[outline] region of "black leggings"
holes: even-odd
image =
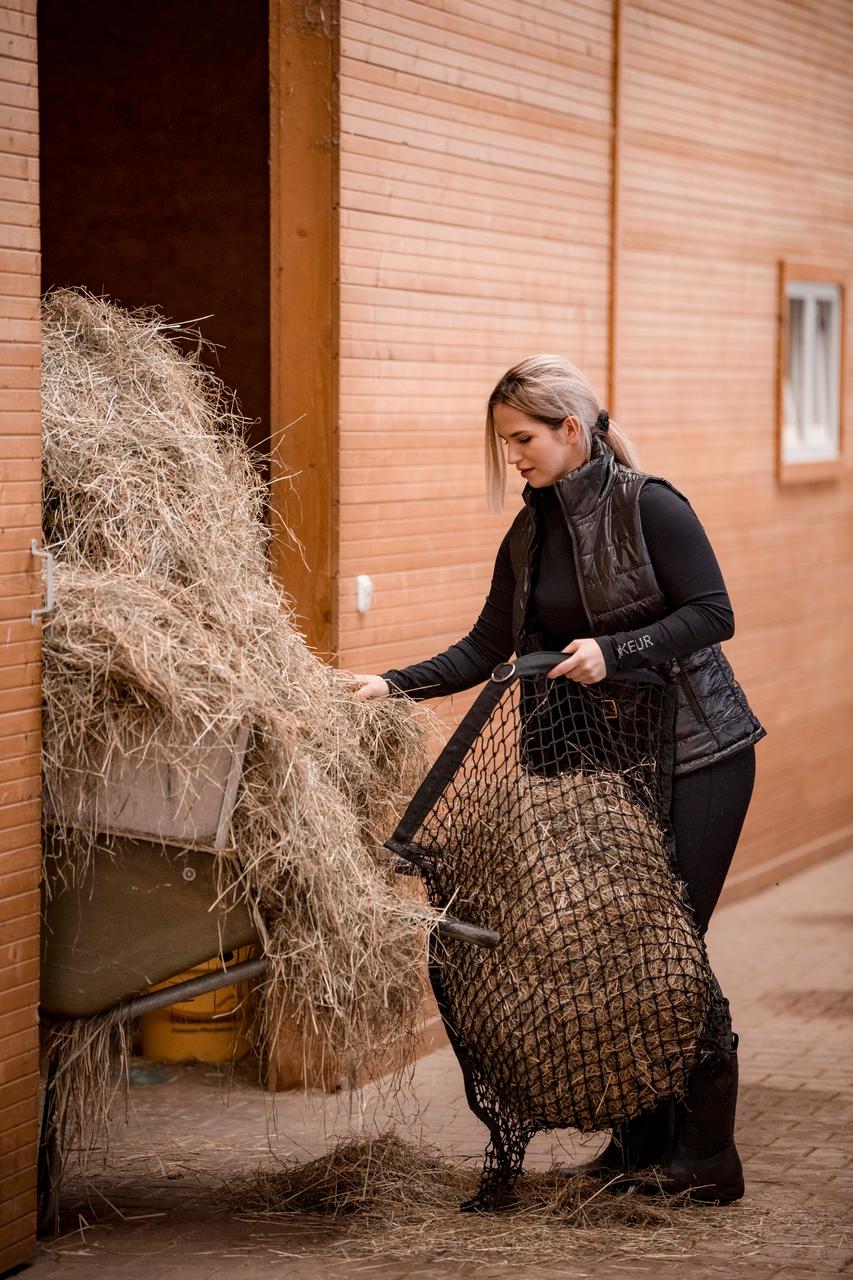
[[[674,779],[671,812],[678,865],[688,888],[697,924],[704,935],[719,897],[734,854],[752,794],[755,776],[755,748],[751,746],[725,759]]]

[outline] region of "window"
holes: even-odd
[[[840,458],[841,426],[841,367],[843,289],[839,281],[830,279],[822,272],[783,264],[781,310],[779,448],[780,478],[786,480],[830,478],[834,473],[833,463]]]

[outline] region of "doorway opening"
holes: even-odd
[[[267,0],[205,0],[204,4],[175,4],[173,0],[145,0],[144,4],[117,5],[114,0],[40,0],[38,8],[42,289],[82,286],[125,307],[156,306],[170,321],[192,321],[214,348],[205,348],[202,358],[237,396],[241,413],[256,421],[246,433],[263,470],[268,473],[270,395],[269,21]]]

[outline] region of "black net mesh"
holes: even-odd
[[[496,671],[418,791],[388,846],[419,867],[434,905],[467,922],[495,931],[501,941],[492,951],[447,938],[432,941],[431,980],[451,1041],[462,1066],[469,1104],[492,1132],[478,1201],[485,1205],[507,1189],[520,1170],[529,1138],[538,1130],[569,1126],[588,1131],[609,1128],[683,1093],[692,1064],[728,1043],[727,1007],[717,987],[674,865],[669,813],[672,765],[673,690],[653,672],[587,686],[544,674],[566,655],[532,654]]]

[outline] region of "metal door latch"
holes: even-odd
[[[52,612],[55,606],[54,579],[54,572],[55,560],[53,554],[38,545],[38,541],[34,538],[31,542],[31,554],[41,558],[45,561],[46,601],[43,607],[31,611],[31,621],[34,625],[38,618]]]

